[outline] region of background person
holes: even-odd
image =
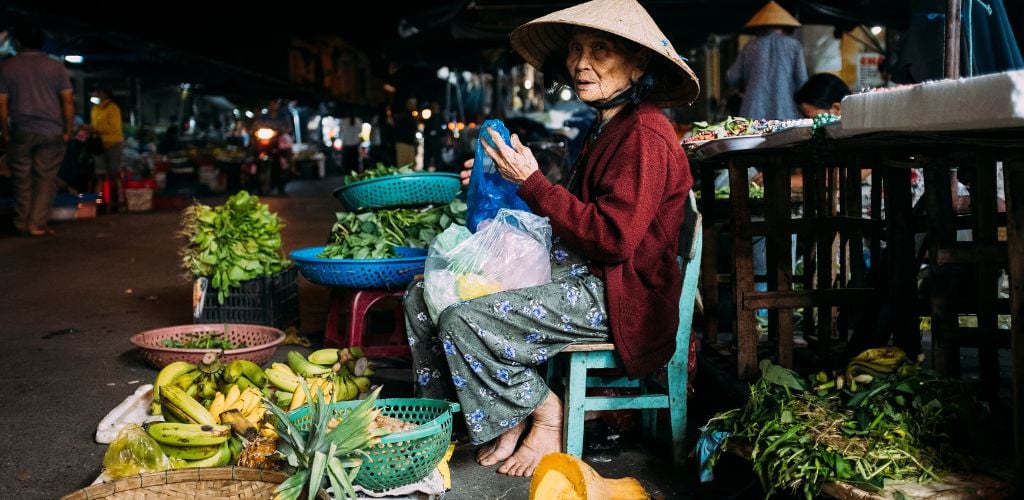
[[[530,64],[574,88],[580,100],[599,111],[585,145],[564,186],[552,185],[539,168],[532,151],[514,134],[509,148],[493,130],[486,131],[500,148],[484,147],[503,177],[520,186],[517,192],[535,214],[549,218],[553,234],[551,284],[496,293],[445,308],[434,326],[426,312],[421,281],[411,284],[405,302],[407,328],[414,361],[418,395],[460,401],[473,443],[494,442],[478,451],[477,462],[488,467],[503,461],[497,472],[515,476],[531,476],[542,456],[561,449],[562,419],[561,401],[547,387],[535,368],[572,343],[614,341],[629,377],[644,376],[664,366],[673,354],[682,276],[676,258],[684,205],[693,182],[688,162],[671,125],[659,108],[693,102],[699,90],[696,78],[640,4],[634,1],[596,0],[550,14],[517,28],[511,36],[512,47]],[[473,161],[467,161],[462,176],[467,179]]]
[[[745,26],[745,30],[754,32],[756,38],[745,45],[739,53],[737,58],[727,71],[727,84],[734,87],[739,86],[744,90],[739,116],[751,119],[798,119],[800,115],[791,97],[807,79],[807,72],[801,43],[788,34],[801,25],[796,19],[774,1],[769,1]]]
[[[91,107],[90,126],[92,132],[98,135],[102,144],[103,150],[100,156],[109,182],[111,199],[105,201],[108,212],[116,212],[125,199],[122,185],[121,172],[124,142],[121,111],[119,105],[112,100],[112,90],[106,86],[97,86],[93,91],[93,97],[100,101]]]
[[[66,143],[72,133],[74,118],[73,92],[68,72],[61,63],[54,60],[41,50],[44,40],[43,32],[35,26],[23,25],[13,29],[19,54],[0,63],[0,131],[6,144],[6,162],[11,171],[15,197],[15,228],[21,235],[42,236],[54,233],[47,225],[57,188],[57,175],[66,151]]]

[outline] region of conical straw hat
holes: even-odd
[[[699,93],[699,83],[693,71],[684,61],[644,8],[636,0],[593,0],[540,17],[517,28],[510,36],[511,45],[528,63],[539,69],[543,69],[544,63],[552,53],[567,50],[569,40],[573,26],[581,26],[614,34],[650,49],[662,57],[670,71],[656,80],[649,98],[656,106],[667,107],[692,103]]]
[[[801,23],[776,2],[771,0],[753,16],[746,24],[744,28],[766,27],[770,26],[791,27],[800,27]]]

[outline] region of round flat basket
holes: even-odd
[[[400,174],[381,177],[360,181],[337,188],[334,192],[334,196],[341,200],[349,210],[389,208],[402,206],[450,203],[458,194],[461,187],[461,181],[458,174],[451,173],[419,172],[421,173]]]
[[[281,472],[237,467],[217,467],[211,468],[179,469],[162,472],[145,473],[87,487],[64,496],[61,500],[95,500],[100,499],[117,500],[166,499],[195,498],[226,500],[262,500],[274,498],[274,488],[290,476]],[[325,492],[320,491],[316,498],[325,500],[330,498]]]
[[[183,361],[191,363],[199,363],[206,352],[221,353],[221,349],[202,349],[166,347],[161,342],[170,339],[185,342],[197,336],[209,334],[219,334],[236,345],[245,344],[241,348],[223,351],[220,357],[221,362],[228,363],[236,359],[246,359],[262,365],[273,355],[277,347],[285,339],[285,333],[277,328],[247,324],[227,324],[212,323],[174,326],[140,332],[131,337],[130,342],[140,348],[147,362],[159,369],[175,361]]]
[[[452,414],[460,410],[458,403],[440,400],[416,398],[390,398],[375,401],[375,407],[382,409],[382,414],[417,425],[414,429],[385,435],[375,447],[367,449],[354,484],[373,491],[380,492],[414,483],[428,476],[444,456],[451,441],[452,429]],[[307,430],[312,423],[308,405],[289,412],[289,419],[301,430]],[[357,400],[330,404],[337,417],[342,417],[362,402]]]
[[[413,281],[416,275],[423,273],[426,257],[426,250],[407,247],[394,247],[398,257],[381,259],[334,259],[317,257],[325,247],[312,247],[293,251],[289,256],[298,267],[301,274],[310,281],[317,284],[330,287],[361,288],[386,288],[390,289],[404,287]]]

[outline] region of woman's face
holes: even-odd
[[[825,114],[830,113],[838,116],[840,113],[840,103],[834,103],[829,109],[821,108],[809,103],[800,102],[798,105],[800,111],[804,116],[806,118],[814,118],[821,114]]]
[[[647,54],[632,54],[627,52],[620,42],[604,32],[585,28],[575,28],[568,44],[567,67],[577,94],[582,101],[586,103],[606,101],[627,89],[642,76],[646,64]]]

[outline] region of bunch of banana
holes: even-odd
[[[217,392],[208,409],[214,420],[218,423],[224,423],[222,416],[226,412],[234,410],[254,426],[260,426],[266,413],[266,409],[262,403],[263,394],[260,388],[251,386],[241,389],[239,383],[229,386],[227,394]]]
[[[320,392],[327,401],[346,401],[358,398],[360,394],[368,391],[370,387],[369,375],[373,373],[372,368],[359,347],[344,349],[321,349],[310,354],[308,358],[295,351],[288,352],[288,364],[276,363],[266,370],[267,377],[276,389],[275,400],[277,405],[290,411],[300,407],[307,402],[307,393],[300,388],[300,381],[305,381],[310,390],[310,396]]]
[[[851,360],[846,369],[845,376],[850,385],[849,389],[855,393],[858,389],[857,383],[868,384],[878,378],[888,377],[894,375],[899,379],[906,378],[916,373],[924,356],[919,356],[917,362],[910,360],[902,349],[894,346],[869,349],[859,354]]]
[[[231,459],[231,451],[227,442],[231,435],[231,427],[216,424],[210,412],[184,390],[176,385],[165,385],[161,390],[163,415],[167,421],[150,423],[146,427],[146,432],[157,441],[167,456],[173,459],[174,466],[178,468],[189,467],[214,467],[228,465]]]
[[[255,388],[258,392],[266,386],[268,381],[266,375],[261,367],[254,362],[242,359],[238,359],[230,362],[224,372],[223,379],[225,384],[221,389],[226,389],[228,385],[233,384],[237,385],[241,391],[250,388]]]
[[[219,359],[219,353],[209,352],[204,355],[201,363],[197,365],[181,361],[170,363],[160,370],[154,384],[154,401],[150,409],[152,414],[158,415],[163,413],[162,403],[163,401],[162,392],[165,387],[171,386],[178,387],[194,399],[208,403],[215,395],[221,382],[224,369]]]

